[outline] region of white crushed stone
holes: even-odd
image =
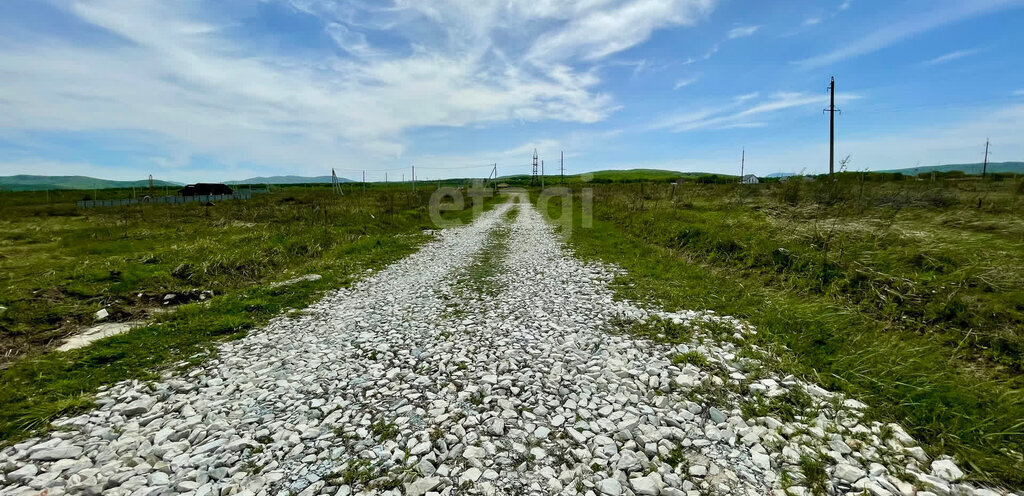
[[[900,426],[861,422],[862,406],[792,377],[748,376],[753,360],[740,357],[737,343],[754,330],[735,319],[702,312],[657,313],[614,298],[608,285],[616,273],[611,268],[583,263],[572,257],[532,206],[503,204],[468,226],[442,231],[419,251],[349,288],[335,291],[297,316],[283,316],[243,339],[222,344],[216,357],[183,375],[168,374],[158,383],[123,382],[99,393],[97,410],[55,422],[61,429],[0,451],[0,494],[172,494],[378,494],[443,495],[466,494],[573,494],[608,495],[785,494],[810,494],[797,468],[802,456],[817,454],[825,464],[829,494],[959,494],[980,496],[1007,493],[959,483],[962,472],[946,457],[931,463]],[[733,329],[732,339],[722,341],[699,330],[701,341],[671,347],[609,331],[621,319],[644,320],[654,315],[681,324],[715,323]],[[740,406],[745,397],[779,397],[801,387],[817,401],[821,413],[789,422],[769,417],[743,418]],[[483,292],[465,283],[477,254],[495,229],[508,230],[508,250]],[[673,355],[691,351],[704,354],[712,368],[672,364]],[[702,402],[700,392],[720,390],[727,404]],[[510,228],[504,215],[509,208],[521,209]]]

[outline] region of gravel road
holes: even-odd
[[[2,494],[339,494],[539,494],[637,495],[788,494],[960,494],[984,496],[1007,493],[961,483],[962,474],[952,459],[930,459],[900,427],[860,421],[863,405],[794,379],[773,374],[757,350],[743,342],[754,331],[735,319],[700,312],[662,313],[612,298],[613,268],[582,263],[564,249],[557,234],[531,205],[503,203],[471,224],[438,232],[420,251],[300,312],[282,317],[242,339],[220,345],[218,355],[201,366],[154,383],[120,383],[100,393],[97,410],[60,421],[54,433],[0,451]],[[645,320],[668,329],[689,329],[694,335],[681,345],[658,344],[622,331]]]

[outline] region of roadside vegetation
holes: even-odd
[[[0,440],[14,440],[47,427],[51,419],[89,407],[97,387],[126,379],[152,380],[165,367],[204,359],[218,340],[236,338],[283,312],[304,307],[329,290],[347,286],[365,273],[405,256],[430,237],[423,232],[434,228],[426,206],[433,188],[413,192],[408,186],[347,187],[346,196],[335,195],[328,185],[279,187],[245,201],[224,201],[212,206],[189,204],[76,209],[72,202],[94,192],[0,192],[0,307],[0,418]],[[92,324],[96,310],[108,309],[108,321],[144,320],[144,326],[66,353],[50,351],[65,338]],[[200,291],[213,291],[213,298],[164,306],[165,295],[196,294]],[[442,213],[448,219],[470,220],[474,212],[468,199],[465,208]],[[274,287],[271,283],[310,274],[320,274],[321,279]],[[100,197],[130,197],[131,191],[98,191]]]
[[[742,318],[758,328],[754,343],[773,352],[775,367],[869,403],[873,419],[900,422],[932,453],[953,453],[976,479],[1024,487],[1024,195],[1024,183],[1018,175],[991,175],[986,179],[941,173],[914,178],[890,174],[840,173],[835,177],[798,178],[747,185],[716,183],[705,178],[681,183],[573,184],[575,216],[569,243],[580,257],[614,263],[627,270],[615,284],[618,295],[663,306],[667,309],[708,309]],[[580,190],[585,186],[593,190],[593,228],[581,227]],[[562,212],[558,200],[548,203],[553,219]]]

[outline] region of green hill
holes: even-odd
[[[127,181],[106,180],[84,176],[50,176],[28,175],[15,175],[13,176],[0,176],[0,190],[11,191],[32,191],[62,189],[66,190],[81,189],[97,189],[143,187],[149,187],[149,180]],[[154,180],[154,186],[180,186],[180,183],[158,180]]]
[[[963,171],[965,174],[976,175],[981,175],[983,166],[983,163],[972,163],[968,164],[953,164],[896,169],[881,170],[876,172],[896,172],[908,175],[916,175],[921,173],[936,172]],[[1024,162],[992,162],[987,165],[987,172],[994,172],[1024,174]]]

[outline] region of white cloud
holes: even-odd
[[[699,78],[693,77],[694,78],[689,78],[677,80],[673,88],[675,90],[688,86],[696,82]]]
[[[739,26],[732,29],[728,32],[728,39],[734,39],[752,36],[754,34],[759,30],[760,26],[752,25],[754,26]]]
[[[985,109],[977,114],[955,122],[920,126],[898,132],[888,131],[852,137],[837,136],[836,155],[840,157],[852,156],[852,170],[878,170],[913,167],[917,164],[926,165],[981,162],[985,141],[988,137],[999,154],[990,156],[990,161],[1013,161],[1024,155],[1024,145],[1019,138],[1019,129],[1024,128],[1024,104],[998,109]],[[773,149],[764,153],[765,172],[794,171],[785,164],[807,165],[809,173],[827,172],[827,143],[812,145]]]
[[[980,50],[976,49],[967,49],[963,50],[959,50],[948,53],[923,62],[922,65],[931,66],[945,63],[979,53]]]
[[[113,36],[85,43],[64,32],[0,38],[0,135],[8,138],[29,131],[99,132],[146,143],[154,152],[149,164],[178,163],[182,157],[209,157],[226,164],[274,164],[308,172],[345,164],[393,160],[407,152],[406,132],[426,126],[478,126],[496,122],[558,120],[594,124],[617,110],[611,96],[597,90],[600,80],[595,70],[578,59],[597,59],[643,42],[657,28],[694,24],[714,8],[714,0],[580,0],[576,2],[486,1],[470,3],[397,0],[393,6],[320,0],[289,0],[290,5],[321,20],[325,36],[340,48],[336,53],[280,54],[266,48],[256,32],[239,39],[236,20],[211,18],[196,2],[82,0],[57,4],[67,15]],[[505,43],[505,36],[529,27],[533,44]],[[408,36],[383,46],[374,45],[372,33],[383,28],[391,38]]]
[[[844,0],[840,5],[838,8],[841,11],[847,10],[851,6],[852,0]]]
[[[802,25],[807,26],[811,26],[819,24],[822,20],[820,18],[816,17],[806,18],[802,23]]]
[[[696,58],[690,57],[681,63],[683,65],[689,65],[699,61],[705,61],[710,59],[713,55],[719,51],[720,47],[720,43],[715,43],[712,47],[708,49],[702,57]]]
[[[353,31],[345,25],[335,22],[331,22],[326,25],[325,31],[338,46],[343,50],[354,56],[361,57],[373,56],[377,52],[368,44],[365,34]]]
[[[926,165],[979,162],[983,156],[986,137],[990,137],[993,148],[998,154],[990,157],[990,161],[1013,161],[1024,155],[1024,143],[1019,138],[1019,129],[1024,128],[1024,103],[997,109],[986,108],[973,115],[954,122],[939,124],[925,124],[904,130],[880,129],[852,136],[840,130],[836,138],[836,157],[851,156],[851,170],[878,170],[913,167],[917,164]],[[811,140],[796,142],[786,139],[791,132],[787,129],[767,130],[746,143],[746,172],[761,175],[778,172],[817,174],[828,171],[828,150],[827,134]],[[740,143],[736,142],[733,147],[717,145],[689,151],[670,159],[623,163],[612,160],[593,164],[593,168],[646,168],[738,174],[740,166]]]
[[[803,68],[808,69],[831,65],[846,59],[871,53],[916,35],[953,23],[1005,9],[1022,5],[1021,0],[974,0],[967,2],[956,0],[944,0],[931,5],[925,12],[919,12],[869,33],[864,34],[851,41],[844,42],[832,51],[793,62]]]
[[[646,40],[655,29],[671,26],[692,26],[712,11],[715,0],[633,0],[601,9],[592,9],[584,11],[582,16],[569,20],[563,28],[552,34],[538,38],[527,54],[527,59],[543,61],[568,57],[579,57],[586,60],[598,59],[632,47]]]
[[[756,119],[788,109],[813,105],[827,105],[829,96],[825,95],[791,92],[777,92],[767,99],[748,107],[743,108],[748,102],[758,99],[759,93],[735,96],[731,101],[717,106],[682,112],[664,117],[654,122],[648,129],[666,129],[673,132],[683,132],[704,129],[726,129],[768,126],[766,122]],[[837,102],[844,102],[860,98],[857,94],[841,93],[836,95]]]
[[[1014,96],[1024,96],[1024,89],[1020,89],[1015,91],[1013,93]]]

